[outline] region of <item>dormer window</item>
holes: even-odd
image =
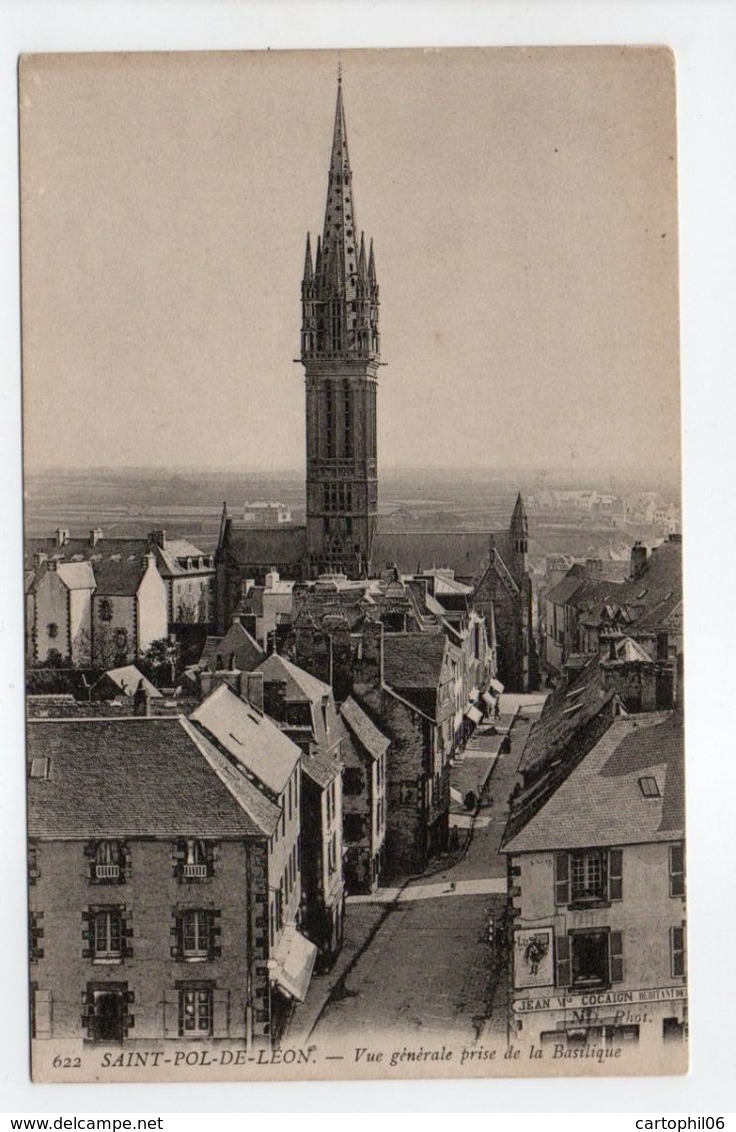
[[[179,840],[176,851],[179,879],[186,881],[201,881],[212,875],[213,869],[212,851],[211,846],[205,840],[188,838]]]
[[[122,878],[122,871],[121,867],[122,857],[120,841],[114,840],[102,840],[97,842],[95,846],[93,868],[93,876],[96,881],[106,883],[118,883]]]

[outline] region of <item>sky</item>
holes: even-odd
[[[654,466],[676,476],[680,458],[677,297],[676,149],[674,63],[665,48],[518,49],[342,51],[343,85],[357,224],[375,241],[384,368],[379,371],[379,467],[570,469],[597,467],[628,473]],[[304,466],[304,381],[299,363],[300,287],[306,233],[322,229],[336,92],[337,52],[299,52],[29,56],[20,68],[22,303],[25,459],[28,467],[299,468]]]

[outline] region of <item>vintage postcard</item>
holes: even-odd
[[[20,59],[30,1046],[34,1081],[173,1081],[670,1074],[687,1070],[687,1008],[675,65],[667,47],[32,55]]]

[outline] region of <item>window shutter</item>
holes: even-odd
[[[179,993],[166,991],[164,995],[164,1037],[168,1039],[176,1039],[181,1035],[180,1020],[180,997]]]
[[[670,897],[683,897],[685,892],[684,844],[681,843],[669,846]]]
[[[609,853],[608,899],[611,901],[622,899],[622,860],[623,854],[621,849],[612,849]]]
[[[567,936],[559,936],[556,940],[555,954],[556,960],[556,985],[560,987],[566,987],[570,985],[571,981],[571,955],[570,938]]]
[[[130,913],[122,915],[121,923],[122,947],[122,953],[124,958],[132,958],[134,953],[133,946],[131,941],[134,934],[132,925],[130,921]]]
[[[172,959],[180,959],[183,955],[183,917],[181,913],[173,912],[173,924],[170,930],[173,940],[170,953]]]
[[[229,1035],[229,990],[215,990],[212,992],[213,998],[213,1038],[227,1038]]]
[[[81,957],[85,959],[89,959],[93,958],[94,952],[94,913],[88,911],[82,913],[82,940],[88,945],[82,949]]]
[[[612,931],[609,935],[609,957],[610,979],[612,983],[618,982],[622,982],[624,977],[622,932],[618,931]]]
[[[39,1039],[52,1037],[52,1002],[50,990],[35,988],[35,1035]]]
[[[684,950],[684,929],[681,927],[671,927],[670,932],[671,970],[673,977],[683,977],[685,973]]]
[[[569,858],[567,853],[557,853],[555,859],[555,903],[558,905],[566,905],[570,903],[570,888],[569,865]]]
[[[221,914],[218,910],[206,913],[207,931],[207,944],[209,959],[220,958],[222,954],[221,939],[221,923],[220,925]]]

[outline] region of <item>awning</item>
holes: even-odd
[[[490,687],[499,695],[504,692],[504,685],[495,679],[491,679],[489,682]]]
[[[487,691],[482,694],[483,701],[489,706],[492,707],[495,702],[495,697]]]
[[[480,723],[483,717],[483,713],[479,709],[474,706],[469,706],[466,710],[465,714],[472,722],[476,724]]]
[[[286,994],[300,1002],[304,1001],[308,990],[317,953],[317,947],[299,933],[292,924],[285,928],[275,956],[275,965],[271,973],[271,978]]]

